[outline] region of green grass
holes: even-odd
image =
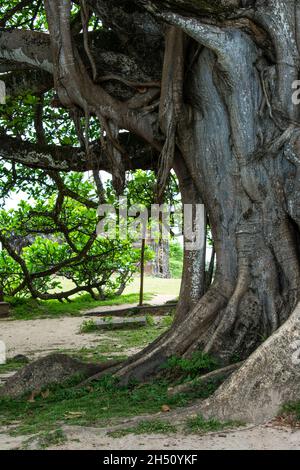
[[[150,343],[154,341],[157,337],[168,329],[159,325],[155,326],[148,326],[140,328],[137,330],[121,330],[110,332],[105,334],[110,338],[107,343],[112,344],[119,345],[118,351],[123,351],[127,350],[131,348],[142,348],[146,346]]]
[[[110,344],[108,341],[103,344],[98,345],[91,348],[86,347],[79,349],[62,349],[57,352],[61,353],[66,354],[70,356],[83,362],[98,363],[104,362],[112,359],[117,360],[123,360],[127,359],[127,355],[121,353],[126,350],[123,345]]]
[[[97,337],[101,338],[101,344],[94,346],[93,349],[83,349],[76,352],[80,353],[89,352],[93,351],[97,354],[101,354],[120,353],[132,348],[136,348],[140,349],[146,346],[167,330],[170,327],[165,325],[162,318],[161,323],[150,325],[136,329],[106,330],[104,332],[98,329],[95,330],[95,326],[93,320],[85,320],[81,326],[80,332],[91,333]],[[100,336],[104,335],[104,337]]]
[[[89,294],[85,294],[77,297],[70,302],[66,302],[62,303],[56,300],[44,301],[32,299],[17,299],[19,298],[7,299],[10,303],[12,312],[12,318],[19,320],[28,320],[40,318],[66,316],[80,316],[84,310],[92,309],[97,307],[112,306],[116,306],[126,304],[133,304],[139,302],[139,295],[134,293],[130,293],[125,295],[115,297],[102,301],[96,301],[91,298]],[[151,294],[145,294],[145,300],[151,300],[152,296]]]
[[[214,432],[221,431],[225,429],[241,426],[241,423],[230,421],[225,422],[221,422],[215,419],[211,419],[205,420],[200,414],[196,417],[191,418],[186,421],[186,431],[193,433],[201,433]]]
[[[16,356],[15,358],[7,359],[6,363],[4,364],[0,364],[0,373],[4,373],[14,371],[23,367],[29,362],[29,359],[27,357],[23,356]]]
[[[67,438],[62,429],[57,429],[54,431],[49,431],[43,432],[39,435],[37,443],[37,447],[40,449],[45,449],[51,447],[60,445],[66,442]]]
[[[97,326],[94,320],[88,319],[90,320],[86,320],[81,324],[80,328],[80,332],[81,334],[85,333],[89,333],[97,331]]]
[[[11,433],[17,435],[36,434],[42,432],[55,430],[64,422],[74,425],[97,426],[106,426],[113,418],[128,417],[146,414],[153,414],[159,412],[162,406],[166,404],[172,409],[185,406],[197,398],[207,398],[217,387],[201,386],[191,394],[180,394],[170,397],[167,390],[169,385],[167,381],[161,381],[145,384],[137,384],[126,387],[117,387],[115,378],[106,376],[97,382],[92,383],[85,387],[78,387],[74,381],[71,385],[51,387],[49,396],[45,398],[37,397],[33,403],[28,401],[26,397],[22,399],[16,399],[0,398],[0,427],[18,421]]]
[[[174,356],[168,359],[166,363],[161,368],[166,370],[170,372],[170,375],[181,377],[184,380],[192,380],[198,376],[212,371],[218,368],[218,362],[213,358],[207,354],[200,351],[196,351],[192,354],[191,358],[187,359],[180,357]]]
[[[6,363],[7,364],[0,364],[0,371],[1,375],[3,373],[14,371],[23,367],[24,367],[24,362],[16,361],[12,359],[8,359]]]
[[[134,434],[138,435],[145,434],[169,434],[177,432],[177,428],[169,422],[160,420],[153,420],[149,421],[140,421],[136,426],[124,429],[113,431],[106,434],[109,436],[115,438],[123,437],[129,434]]]
[[[300,401],[298,402],[288,403],[283,407],[282,412],[283,413],[290,415],[292,415],[294,420],[296,423],[300,423]]]
[[[154,295],[173,295],[175,300],[179,296],[181,283],[181,279],[166,279],[156,278],[148,276],[145,276],[144,287],[145,292],[150,293]],[[139,287],[140,281],[139,277],[135,277],[129,286],[125,289],[124,294],[127,294],[139,292]]]

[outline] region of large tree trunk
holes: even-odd
[[[207,418],[213,417],[222,420],[236,420],[242,422],[249,422],[262,423],[278,413],[283,404],[293,401],[299,401],[299,389],[300,361],[299,357],[300,347],[300,306],[299,304],[287,322],[255,351],[236,373],[223,383],[212,397],[185,410],[184,416],[200,413]]]
[[[185,117],[180,123],[177,143],[193,184],[204,203],[209,216],[217,257],[217,268],[214,281],[207,293],[192,304],[187,299],[192,277],[187,273],[195,260],[191,259],[185,263],[180,301],[175,321],[171,330],[126,364],[117,374],[125,382],[131,377],[142,379],[156,372],[163,361],[172,354],[188,356],[197,349],[203,349],[227,363],[233,358],[245,359],[287,320],[298,302],[300,285],[299,254],[299,149],[299,132],[294,125],[298,111],[292,103],[292,82],[297,76],[297,51],[294,22],[294,5],[270,1],[262,13],[258,10],[254,19],[273,40],[277,56],[277,67],[271,62],[250,36],[239,29],[221,29],[176,15],[168,15],[168,20],[180,27],[204,47],[199,51],[189,80],[185,84],[185,97],[190,104]],[[232,392],[232,398],[223,414],[229,416],[235,405],[235,398],[240,401],[246,383],[249,387],[247,407],[254,406],[256,396],[253,392],[270,367],[285,369],[286,373],[278,374],[273,371],[263,383],[269,392],[262,395],[260,405],[271,397],[273,384],[278,380],[272,411],[284,400],[297,397],[295,385],[290,392],[282,393],[285,377],[299,385],[299,369],[292,364],[285,349],[285,338],[294,337],[300,326],[292,320],[255,354],[208,405],[211,412]],[[281,66],[288,61],[289,68]]]

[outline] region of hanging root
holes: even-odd
[[[81,10],[81,16],[83,29],[84,47],[86,53],[91,65],[92,71],[93,80],[96,81],[97,79],[97,70],[96,65],[89,46],[88,33],[88,26],[90,18],[90,12],[85,0],[80,0]]]
[[[164,64],[163,68],[161,94],[159,114],[160,126],[165,136],[165,142],[160,157],[158,171],[157,196],[159,202],[163,196],[170,172],[173,166],[175,153],[177,125],[182,114],[183,110],[183,91],[184,69],[185,45],[185,40],[183,32],[175,27],[169,27],[167,30]]]

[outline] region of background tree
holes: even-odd
[[[126,241],[101,237],[97,237],[96,228],[99,219],[97,215],[97,198],[94,191],[95,185],[89,181],[84,179],[82,174],[72,173],[63,179],[56,173],[54,181],[49,178],[45,181],[52,190],[48,191],[39,184],[39,196],[37,201],[31,200],[20,202],[17,209],[5,210],[0,211],[0,238],[3,248],[0,254],[0,280],[2,292],[9,296],[23,295],[46,300],[53,299],[63,300],[82,292],[87,292],[94,298],[105,298],[111,295],[120,295],[139,267],[140,250],[134,247],[130,238]],[[65,287],[65,279],[71,281],[70,286]]]

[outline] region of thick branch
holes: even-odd
[[[46,91],[53,86],[53,80],[49,73],[53,72],[52,57],[50,49],[50,35],[26,30],[0,30],[0,72],[14,71],[14,73],[0,78],[8,84],[8,92],[9,96],[15,96],[19,93],[31,91],[37,93]],[[159,80],[161,75],[161,63],[155,51],[147,51],[148,58],[146,62],[144,56],[132,56],[126,45],[122,44],[116,35],[112,31],[102,30],[89,33],[89,41],[91,50],[100,80],[102,76],[126,77],[127,81],[141,84]],[[134,91],[131,86],[114,79],[107,81],[102,85],[105,90],[119,99],[124,100],[132,98]],[[89,61],[84,50],[83,35],[79,34],[75,38],[75,42],[78,48],[80,56],[88,70],[90,69]]]
[[[145,7],[149,11],[156,13],[162,11],[172,11],[187,15],[208,16],[214,15],[215,16],[220,16],[233,13],[236,10],[243,6],[245,2],[238,0],[203,0],[199,1],[191,0],[135,0],[136,3]]]
[[[39,95],[43,94],[53,88],[53,78],[51,74],[47,72],[38,70],[26,70],[22,71],[18,71],[9,73],[1,76],[1,80],[5,82],[6,86],[6,92],[7,96],[12,98],[29,93],[33,95]]]
[[[49,35],[44,33],[27,30],[0,30],[0,59],[5,60],[9,62],[16,63],[23,65],[25,64],[30,66],[36,68],[52,73],[53,70],[50,47]]]
[[[95,169],[110,172],[110,165],[105,152],[99,143],[94,143],[91,147],[88,157],[86,151],[80,148],[44,145],[39,145],[26,142],[4,135],[0,135],[0,158],[22,164],[28,167],[33,168],[66,172],[73,171],[83,172]],[[126,156],[124,156],[124,165],[126,170],[155,168],[157,163],[157,153],[149,146],[128,134],[124,133],[119,136],[121,144],[126,150]]]

